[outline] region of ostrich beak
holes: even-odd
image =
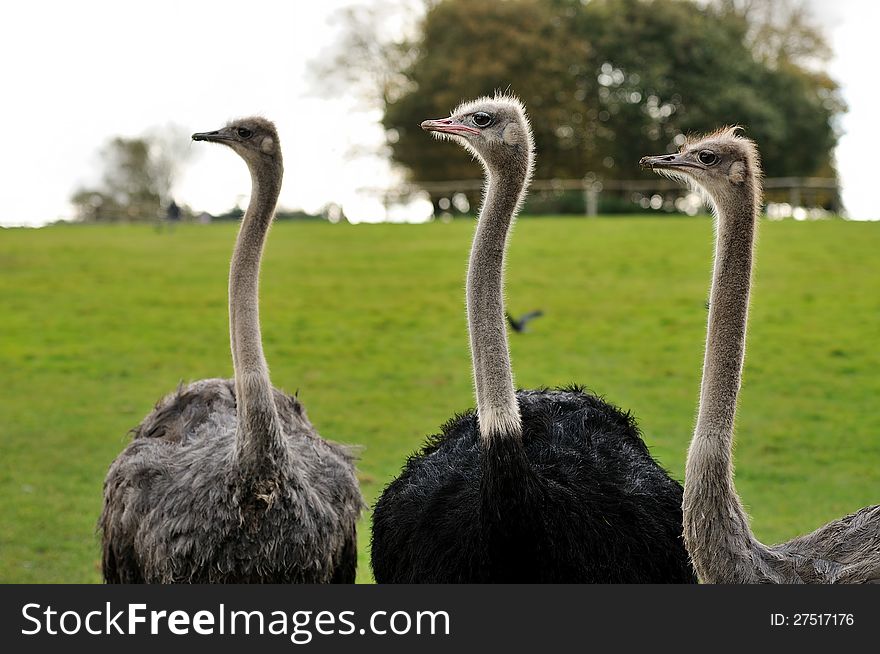
[[[192,136],[192,140],[197,141],[217,142],[231,139],[220,130],[217,130],[209,132],[195,133]]]
[[[639,163],[642,168],[658,169],[688,167],[701,169],[702,166],[690,161],[684,159],[683,154],[670,154],[664,155],[645,156],[640,159]]]
[[[441,119],[426,120],[421,123],[421,128],[426,131],[431,132],[437,132],[455,134],[480,134],[479,130],[468,126],[463,125],[450,118]]]

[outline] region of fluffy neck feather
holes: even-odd
[[[249,164],[252,180],[252,191],[248,208],[242,220],[230,267],[229,288],[230,331],[237,402],[238,428],[238,455],[240,464],[244,466],[258,465],[275,450],[280,450],[281,429],[273,397],[268,367],[263,353],[259,319],[259,284],[260,264],[266,236],[273,217],[281,185],[282,171],[280,164],[256,163]]]
[[[508,347],[503,296],[503,281],[504,263],[509,231],[523,197],[530,170],[530,153],[524,160],[500,170],[487,167],[487,185],[471,251],[467,279],[467,311],[478,416],[481,435],[487,443],[497,436],[519,437],[522,431],[521,418],[515,392]]]
[[[751,532],[747,517],[734,487],[732,455],[735,415],[744,358],[753,251],[757,219],[757,195],[746,187],[736,193],[714,198],[717,216],[716,247],[699,409],[695,431],[688,454],[684,498],[684,537],[698,575],[705,582],[730,582],[735,580],[747,557],[759,545]]]

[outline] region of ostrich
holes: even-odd
[[[258,286],[261,255],[281,186],[283,167],[279,141],[274,124],[257,116],[232,122],[218,131],[193,134],[193,140],[225,144],[246,161],[252,177],[251,201],[241,224],[230,267],[229,286],[230,332],[234,379],[206,379],[186,385],[164,398],[134,431],[134,439],[111,465],[104,484],[104,504],[99,526],[103,535],[103,576],[108,583],[291,583],[353,583],[356,569],[356,524],[362,504],[351,456],[343,447],[321,440],[298,399],[272,387],[262,347],[258,311]]]
[[[662,174],[685,181],[702,192],[714,208],[717,228],[715,259],[710,298],[706,348],[697,421],[687,460],[683,510],[685,542],[700,580],[709,583],[833,583],[880,582],[880,505],[868,507],[831,523],[810,534],[769,548],[757,540],[750,529],[748,518],[734,487],[732,456],[734,421],[745,349],[747,316],[756,226],[761,199],[761,172],[756,144],[738,134],[735,126],[689,141],[678,154],[644,157],[640,163]]]
[[[515,393],[506,338],[502,282],[507,235],[523,199],[533,168],[533,139],[523,105],[516,98],[500,95],[460,105],[448,119],[424,121],[421,128],[460,143],[482,162],[488,180],[470,257],[466,296],[477,409],[454,417],[407,462],[401,474],[386,488],[375,506],[372,536],[372,566],[377,582],[695,582],[681,535],[681,489],[651,457],[631,416],[577,387],[520,391]]]

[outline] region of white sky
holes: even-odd
[[[148,3],[100,1],[57,2],[34,1],[6,3],[0,23],[0,123],[3,127],[4,156],[0,157],[0,225],[35,225],[72,215],[68,200],[73,190],[97,176],[97,151],[112,135],[138,136],[150,129],[174,123],[188,132],[216,129],[231,117],[260,113],[277,122],[285,153],[285,182],[280,205],[313,211],[333,200],[362,218],[381,217],[381,206],[367,206],[355,196],[357,188],[387,185],[393,177],[386,162],[346,157],[352,147],[380,143],[382,135],[377,113],[359,112],[356,100],[344,97],[328,100],[311,96],[305,68],[336,36],[329,17],[353,0],[286,2],[259,0],[210,2],[154,0]],[[880,219],[873,180],[880,143],[875,122],[880,105],[873,51],[880,31],[880,4],[871,0],[811,0],[826,25],[836,56],[830,72],[841,84],[850,110],[841,123],[846,132],[837,153],[847,207],[853,218]],[[177,199],[199,209],[220,213],[246,198],[250,182],[239,158],[213,145],[192,144],[192,155],[176,188]]]
[[[880,3],[875,0],[811,0],[810,5],[826,26],[834,56],[829,68],[830,75],[841,84],[843,95],[849,109],[842,119],[841,126],[844,133],[835,152],[841,181],[844,204],[851,218],[862,220],[880,220],[880,190],[876,185],[880,147],[880,126],[877,121],[880,116],[880,93],[878,67],[876,53],[877,40],[880,35]]]

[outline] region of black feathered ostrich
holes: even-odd
[[[652,459],[631,416],[577,387],[515,392],[506,339],[503,299],[503,266],[508,233],[528,186],[533,166],[533,139],[524,108],[517,98],[500,95],[463,104],[448,119],[424,121],[423,129],[454,140],[473,153],[484,165],[488,182],[471,252],[467,281],[467,307],[477,408],[454,418],[407,462],[400,476],[387,487],[375,506],[372,536],[372,566],[377,582],[691,582],[696,581],[682,540],[682,488]]]
[[[100,521],[103,540],[103,576],[108,583],[291,583],[354,583],[356,564],[356,522],[363,505],[351,457],[345,449],[322,439],[311,424],[300,401],[272,387],[260,335],[258,297],[260,261],[281,186],[283,167],[278,135],[272,122],[255,117],[234,121],[220,130],[192,135],[194,140],[226,144],[248,164],[253,184],[250,202],[239,231],[229,273],[230,332],[234,379],[206,379],[186,385],[164,398],[136,429],[133,440],[111,465],[104,484],[104,506]]]

